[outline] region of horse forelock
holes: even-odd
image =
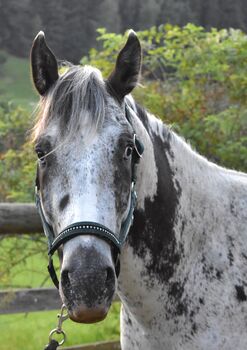
[[[83,129],[84,133],[94,133],[103,124],[105,117],[106,91],[101,73],[98,69],[90,66],[71,66],[65,73],[61,75],[53,87],[48,92],[45,96],[41,98],[38,107],[38,111],[35,125],[32,131],[32,141],[35,142],[41,135],[45,134],[47,126],[52,122],[57,124],[60,136],[70,138],[79,128]]]

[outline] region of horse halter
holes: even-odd
[[[46,220],[42,207],[39,190],[37,183],[35,187],[35,194],[36,206],[41,219],[44,232],[48,242],[48,254],[49,260],[48,267],[48,271],[53,282],[56,287],[59,288],[59,283],[53,263],[52,256],[57,249],[63,244],[73,238],[80,235],[92,235],[97,236],[113,244],[113,246],[117,248],[117,261],[121,250],[121,249],[126,240],[128,233],[133,221],[133,216],[137,198],[135,189],[136,179],[136,172],[137,166],[144,150],[142,142],[138,140],[135,132],[134,135],[134,147],[132,155],[132,172],[129,210],[127,216],[121,225],[119,237],[108,228],[96,222],[90,222],[86,221],[74,223],[68,226],[56,236],[52,227]],[[134,130],[131,121],[129,107],[126,103],[125,106],[125,112],[126,118]]]

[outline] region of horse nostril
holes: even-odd
[[[64,287],[69,287],[70,285],[69,271],[66,269],[62,271],[61,274],[61,282]]]
[[[115,274],[113,269],[110,267],[109,266],[106,270],[106,279],[105,283],[106,287],[112,284],[113,283],[114,283],[115,278]]]

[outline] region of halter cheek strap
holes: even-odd
[[[132,224],[134,211],[136,204],[137,197],[135,189],[136,177],[136,169],[143,152],[145,149],[134,133],[134,143],[135,147],[132,156],[132,176],[130,198],[130,205],[128,213],[125,219],[122,223],[119,234],[117,235],[105,226],[95,222],[88,222],[86,221],[73,223],[67,227],[55,237],[53,229],[46,219],[43,211],[38,186],[35,187],[36,206],[42,222],[44,232],[48,242],[48,253],[49,259],[48,270],[51,278],[55,286],[59,289],[59,283],[53,263],[52,256],[57,249],[63,244],[75,237],[81,235],[95,235],[111,243],[116,248],[119,256],[122,247],[126,240],[131,224]],[[126,119],[130,122],[129,112],[126,107]]]

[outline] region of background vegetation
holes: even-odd
[[[247,36],[239,30],[227,29],[206,31],[202,27],[189,24],[183,27],[168,25],[160,25],[138,33],[144,50],[142,87],[137,88],[134,94],[137,101],[172,126],[174,130],[183,136],[201,153],[213,161],[233,169],[247,171],[247,101],[246,97],[247,85],[246,63],[247,59]],[[31,128],[33,121],[32,109],[37,99],[30,85],[27,60],[15,57],[2,51],[0,55],[2,58],[0,88],[0,162],[0,201],[33,201],[33,187],[35,168],[35,158],[31,146],[27,140],[27,131]],[[44,273],[46,264],[46,243],[40,235],[0,240],[0,283],[2,287],[15,286],[32,286],[49,285],[50,281]],[[12,334],[16,333],[16,343],[11,349],[21,349],[19,344],[25,344],[25,349],[33,349],[38,344],[42,345],[46,339],[49,328],[55,324],[54,312],[28,315],[24,320],[22,315],[0,317],[0,329],[4,339],[0,345],[0,349],[5,350]],[[97,47],[90,50],[88,54],[81,59],[81,64],[91,64],[100,68],[106,78],[113,67],[117,53],[127,37],[120,34],[110,33],[105,29],[98,29]],[[88,328],[72,325],[69,331],[71,343],[80,343],[91,340],[115,337],[119,336],[118,315],[119,306],[116,306],[111,316],[101,328],[97,326]],[[31,340],[35,317],[38,336]],[[19,332],[21,319],[23,328]],[[126,8],[132,3],[127,1]],[[13,266],[10,270],[10,260]],[[8,326],[8,332],[3,332]]]
[[[247,9],[245,0],[173,0],[69,0],[21,0],[0,0],[0,46],[10,53],[20,57],[27,57],[33,38],[40,29],[45,30],[50,43],[58,57],[77,63],[83,54],[87,54],[88,50],[96,45],[96,28],[105,27],[110,31],[118,33],[130,28],[136,30],[143,30],[154,25],[158,26],[163,23],[169,23],[182,26],[189,22],[203,26],[208,29],[212,27],[221,28],[238,28],[247,31]]]
[[[211,160],[230,168],[247,171],[247,101],[246,97],[247,85],[246,65],[247,59],[247,36],[239,30],[219,30],[213,29],[209,32],[198,26],[189,24],[182,28],[177,26],[163,25],[142,31],[138,33],[144,47],[143,70],[143,89],[137,89],[134,93],[138,102],[157,115],[181,134],[201,153]],[[83,58],[81,64],[88,63],[99,67],[107,76],[111,70],[118,51],[124,40],[124,36],[107,33],[105,29],[98,29],[99,35],[98,39],[103,45],[103,50],[91,50],[88,57]]]
[[[134,94],[138,102],[169,124],[190,142],[201,153],[210,159],[224,166],[238,170],[247,171],[247,101],[246,97],[247,85],[246,65],[247,59],[247,36],[239,30],[219,30],[213,29],[209,32],[198,26],[189,24],[184,27],[165,25],[138,32],[143,48],[143,75],[142,82],[143,88],[137,88]],[[35,160],[32,148],[26,140],[26,132],[32,125],[33,116],[27,108],[19,107],[10,102],[0,102],[0,153],[1,160],[0,175],[1,179],[0,200],[25,201],[32,201],[33,195],[33,182],[35,170]],[[102,44],[102,49],[91,49],[88,56],[83,57],[80,64],[91,64],[101,69],[106,78],[113,68],[117,53],[126,39],[124,35],[109,33],[104,29],[99,29],[98,41]],[[23,88],[24,97],[27,89]]]

